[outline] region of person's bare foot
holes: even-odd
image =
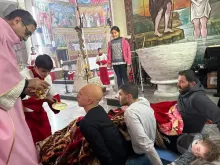
[[[173,32],[173,30],[169,28],[166,28],[164,31],[164,33]]]
[[[159,31],[155,31],[154,34],[159,37],[163,37],[162,36],[161,32],[160,34]]]

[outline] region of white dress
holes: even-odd
[[[211,7],[209,3],[209,0],[191,0],[191,21],[193,21],[195,19],[199,19],[205,17],[209,18],[210,13],[211,11]]]

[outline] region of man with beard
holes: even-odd
[[[184,124],[184,127],[183,132],[186,133],[197,133],[201,132],[205,124],[208,119],[212,121],[215,125],[216,123],[218,128],[220,131],[220,110],[210,99],[205,93],[204,89],[195,74],[192,70],[185,70],[179,72],[178,84],[177,85],[179,89],[180,94],[178,100],[178,109],[182,116]]]
[[[180,94],[178,98],[177,106],[180,113],[182,117],[184,125],[183,132],[184,133],[201,133],[202,130],[207,120],[211,120],[215,125],[216,123],[218,128],[220,131],[220,110],[216,104],[214,104],[206,94],[203,87],[199,81],[195,74],[192,70],[184,70],[179,72],[178,82],[177,85],[179,89]],[[164,143],[167,148],[173,151],[178,153],[177,144],[177,143],[181,143],[181,135],[169,136],[162,133],[161,133],[164,140]]]

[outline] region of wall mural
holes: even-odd
[[[203,63],[202,59],[203,59],[205,48],[209,45],[213,45],[219,43],[220,39],[220,10],[219,12],[220,4],[220,0],[155,0],[132,0],[134,24],[134,30],[136,39],[136,43],[138,48],[145,47],[149,47],[164,44],[179,43],[193,41],[198,41],[198,47],[196,59],[196,63]]]
[[[49,6],[51,17],[52,27],[55,28],[72,28],[76,26],[76,23],[75,8],[72,6],[56,3],[50,3]]]
[[[38,32],[40,34],[42,43],[44,47],[45,46],[50,45],[52,40],[51,21],[50,13],[48,3],[45,3],[41,1],[36,1],[35,3],[36,17],[38,25],[37,33]]]
[[[98,4],[99,5],[105,3],[109,3],[109,1],[107,0],[78,0],[78,3],[81,4],[92,4],[90,5]],[[75,0],[75,1],[76,1],[77,0]]]
[[[106,50],[107,48],[107,40],[109,37],[109,33],[108,35],[109,28],[101,27],[103,28],[86,28],[84,32],[85,34],[85,40],[86,46],[89,56],[93,56],[97,55],[97,49],[99,48],[103,48],[101,49]],[[54,38],[56,38],[55,43],[56,41],[58,49],[63,49],[66,47],[67,50],[68,48],[68,53],[70,57],[70,59],[75,59],[78,55],[80,51],[80,48],[78,43],[79,41],[76,33],[74,30],[60,29],[56,29],[54,32]]]
[[[79,24],[78,19],[78,12],[76,12],[76,0],[68,0],[70,1],[62,0],[49,0],[45,1],[41,0],[36,0],[34,4],[35,4],[35,8],[38,26],[37,32],[41,37],[43,52],[48,46],[50,49],[52,54],[56,52],[56,49],[67,49],[69,55],[72,59],[78,56],[79,48],[77,34],[73,28]],[[110,13],[109,4],[108,0],[78,0],[79,5],[79,9],[82,17],[83,23],[85,30],[85,40],[87,47],[89,56],[96,55],[99,47],[106,49],[106,46],[108,38],[106,32],[106,27],[107,23],[110,19]]]
[[[106,26],[108,17],[109,17],[109,10],[108,5],[104,5],[102,6],[86,7],[80,7],[80,11],[82,15],[83,19],[83,27],[86,28],[95,27]]]

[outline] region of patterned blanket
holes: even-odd
[[[83,118],[81,117],[72,122],[66,127],[61,130],[56,132],[52,135],[47,138],[43,141],[37,143],[37,149],[39,153],[40,157],[40,163],[43,165],[94,165],[98,165],[100,164],[93,154],[92,150],[90,149],[89,144],[85,139],[80,132],[79,128],[77,128],[75,135],[72,137],[69,133],[69,131],[75,122],[80,120]],[[130,140],[124,120],[124,113],[125,112],[120,109],[115,109],[117,110],[110,110],[108,114],[111,119],[118,127],[125,138],[125,139],[129,141]]]
[[[43,165],[100,165],[99,161],[95,157],[92,151],[89,146],[89,143],[85,139],[80,132],[78,127],[74,136],[69,135],[69,131],[75,122],[80,120],[83,118],[81,117],[72,122],[66,127],[61,130],[56,132],[52,135],[45,139],[44,141],[37,143],[37,149],[39,153],[40,157],[40,162]],[[182,119],[175,112],[173,108],[169,108],[175,106],[176,102],[167,102],[165,103],[151,104],[151,105],[155,112],[155,116],[158,124],[159,129],[163,130],[169,134],[172,133],[176,134],[180,134],[183,126],[181,122]],[[107,113],[111,119],[118,127],[126,140],[130,142],[130,139],[124,119],[124,111],[121,109],[117,109],[115,110],[111,110]],[[204,132],[210,135],[213,140],[220,140],[220,136],[217,132],[218,130],[213,129],[213,125],[206,125],[207,129],[204,129]],[[191,165],[220,165],[220,162],[208,163],[199,159],[191,163]],[[164,147],[162,138],[161,137],[159,131],[157,131],[156,142],[158,146]],[[178,120],[179,125],[175,125],[173,121]],[[167,128],[163,127],[169,123]]]

